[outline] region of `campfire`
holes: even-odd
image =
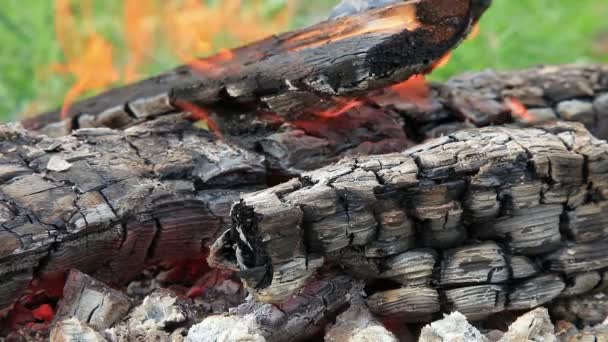
[[[608,242],[608,144],[602,140],[608,137],[608,67],[603,65],[569,65],[516,71],[467,73],[441,84],[428,83],[424,76],[447,63],[454,48],[479,30],[478,21],[490,4],[489,0],[344,1],[325,21],[304,28],[270,36],[286,27],[293,3],[264,26],[254,14],[247,17],[254,30],[244,30],[227,24],[238,1],[226,1],[214,8],[193,0],[154,9],[129,0],[124,2],[132,57],[122,69],[117,69],[110,43],[94,31],[75,38],[73,8],[68,1],[58,0],[56,10],[65,20],[56,27],[69,60],[55,69],[77,76],[60,109],[0,127],[3,157],[0,167],[3,227],[0,260],[2,331],[8,340],[95,341],[372,341],[449,340],[451,335],[476,341],[504,341],[605,338],[607,329],[601,325],[608,315],[605,293]],[[154,41],[149,18],[162,18],[170,46],[184,65],[149,79],[139,80],[138,72]],[[191,56],[211,51],[210,41],[226,25],[245,45],[196,60]],[[79,102],[77,98],[86,92],[116,84],[120,79],[128,83]],[[87,47],[87,54],[77,54],[71,43]],[[209,21],[204,29],[195,23],[202,18]]]

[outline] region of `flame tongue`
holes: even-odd
[[[216,41],[221,37],[226,41],[230,41],[234,44],[245,43],[265,37],[285,29],[292,17],[295,7],[295,0],[287,0],[287,4],[275,15],[270,18],[262,14],[262,2],[256,0],[245,4],[240,0],[223,0],[208,6],[204,0],[190,0],[161,2],[132,0],[123,0],[124,36],[126,51],[126,58],[117,59],[116,53],[123,51],[96,30],[93,9],[93,0],[86,0],[75,2],[68,0],[55,0],[55,29],[58,42],[65,58],[64,62],[51,65],[51,71],[60,75],[65,75],[73,78],[73,83],[65,95],[61,113],[64,119],[68,116],[70,108],[77,99],[91,91],[97,92],[122,82],[134,82],[141,77],[142,69],[154,61],[152,55],[158,55],[159,48],[169,52],[182,62],[191,63],[196,70],[204,71],[206,75],[218,75],[226,70],[216,66],[232,59],[231,52],[226,50],[218,55],[216,59],[205,60],[195,59],[196,56],[211,54],[218,48]]]

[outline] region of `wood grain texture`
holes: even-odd
[[[242,278],[261,301],[278,303],[290,296],[324,264],[338,265],[373,284],[375,280],[395,279],[391,289],[370,289],[368,304],[375,314],[401,317],[410,321],[427,320],[434,313],[457,310],[475,320],[505,310],[523,310],[547,303],[559,296],[577,295],[595,289],[602,279],[599,273],[608,267],[606,237],[600,228],[594,241],[580,241],[570,238],[570,214],[591,205],[602,205],[606,202],[608,155],[608,144],[592,136],[581,124],[561,123],[535,128],[493,127],[460,131],[396,154],[347,158],[336,164],[303,174],[289,182],[244,196],[232,209],[233,229],[219,238],[211,257],[218,264],[240,270]],[[382,235],[386,226],[403,227],[402,234]],[[412,268],[399,266],[399,258],[411,261]],[[497,209],[488,213],[489,206]],[[595,214],[604,218],[607,213]]]
[[[58,138],[43,137],[14,126],[2,126],[0,176],[2,239],[0,265],[0,297],[3,308],[16,299],[33,277],[74,267],[110,283],[129,281],[145,261],[166,257],[196,256],[228,227],[230,207],[240,194],[269,186],[308,169],[319,168],[345,156],[401,151],[441,131],[451,135],[413,148],[416,159],[403,163],[403,154],[395,153],[368,160],[377,174],[361,169],[331,186],[323,185],[293,193],[288,183],[285,196],[293,203],[302,202],[302,217],[320,217],[301,230],[311,248],[334,250],[320,258],[300,257],[277,272],[277,279],[285,280],[284,294],[311,272],[297,273],[300,265],[340,264],[350,273],[366,280],[380,279],[405,286],[436,286],[436,268],[444,250],[464,247],[479,240],[493,240],[501,249],[491,260],[499,266],[503,254],[511,273],[506,284],[529,281],[550,271],[563,275],[565,293],[584,293],[597,278],[596,269],[606,261],[593,251],[603,247],[603,233],[606,166],[602,149],[560,133],[559,138],[537,140],[522,135],[507,156],[493,168],[482,167],[473,162],[453,164],[457,150],[463,160],[477,160],[477,154],[460,148],[470,139],[481,147],[492,148],[487,157],[504,154],[499,133],[483,132],[497,139],[471,137],[449,132],[468,126],[463,120],[464,107],[457,107],[446,93],[461,91],[462,97],[487,87],[491,103],[502,103],[503,93],[521,88],[538,97],[539,91],[526,88],[536,77],[547,109],[558,105],[548,94],[559,94],[562,101],[581,99],[593,103],[598,128],[602,125],[607,74],[605,66],[561,66],[506,73],[485,72],[462,77],[432,88],[437,110],[424,112],[387,90],[369,97],[376,100],[335,119],[301,121],[299,126],[250,113],[218,121],[226,133],[223,142],[197,128],[180,113],[160,117],[119,130],[89,127]],[[398,196],[373,193],[379,180],[392,184]],[[343,238],[344,234],[353,234],[353,241],[365,242],[365,247],[343,248],[352,242]],[[335,200],[335,188],[349,200],[348,215],[342,198]],[[574,256],[553,248],[564,245],[573,247]],[[379,197],[370,216],[367,201]],[[259,281],[254,270],[248,276],[252,282]],[[340,174],[342,167],[339,163],[331,173]],[[568,83],[560,92],[549,90]],[[534,217],[542,218],[542,224],[535,224]],[[558,291],[547,286],[546,294]],[[507,86],[519,79],[523,84]],[[427,181],[418,183],[420,174]],[[526,159],[537,154],[543,157]]]

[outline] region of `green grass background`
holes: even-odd
[[[587,62],[608,62],[608,0],[494,0],[494,4],[481,22],[481,34],[474,40],[466,43],[457,50],[448,66],[435,72],[432,78],[440,80],[461,72],[487,68],[506,69],[520,68],[540,64]],[[32,103],[37,101],[43,110],[59,106],[72,81],[69,76],[63,77],[47,73],[45,66],[64,60],[55,37],[52,0],[3,0],[0,9],[0,121],[15,119]],[[120,48],[123,44],[121,9],[122,0],[95,1],[95,28]],[[292,24],[293,27],[300,27],[323,19],[327,12],[339,0],[301,0],[302,6]],[[145,72],[151,74],[166,70],[180,63],[160,48]],[[270,14],[281,6],[284,0],[263,0]]]

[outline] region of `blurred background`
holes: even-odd
[[[196,56],[205,56],[289,29],[305,26],[325,19],[330,10],[340,0],[2,0],[0,11],[0,121],[6,121],[60,107],[62,103],[93,95],[105,89],[139,80],[187,62]],[[480,33],[457,50],[448,64],[431,75],[433,80],[443,80],[455,74],[488,68],[511,69],[543,64],[586,62],[608,62],[608,0],[494,0],[494,4],[481,22]]]

